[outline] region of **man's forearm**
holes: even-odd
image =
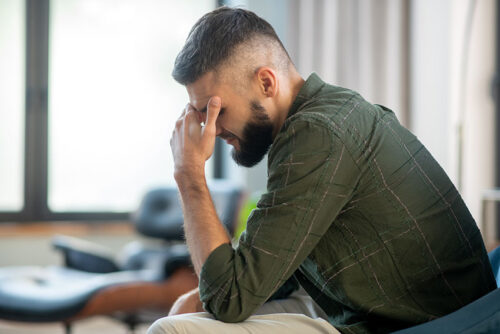
[[[196,112],[192,106],[188,104],[181,116],[177,121],[170,143],[174,159],[175,170],[174,175],[181,195],[184,217],[184,226],[187,244],[190,252],[195,271],[199,277],[203,265],[212,251],[222,244],[231,242],[228,235],[218,218],[207,186],[204,172],[205,164],[213,153],[217,131],[216,121],[221,109],[221,101],[219,97],[215,96],[208,101],[206,112],[205,126],[200,125],[200,112]]]
[[[171,316],[181,314],[199,312],[204,312],[203,306],[200,297],[198,288],[190,291],[180,296],[175,302],[171,308],[168,315]]]
[[[210,195],[204,174],[194,178],[191,176],[177,174],[176,179],[181,196],[184,215],[184,226],[187,243],[196,274],[199,276],[203,265],[212,251],[222,244],[227,243],[231,243],[229,237],[218,217]]]

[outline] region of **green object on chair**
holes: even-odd
[[[242,206],[238,219],[237,225],[235,229],[233,238],[236,242],[240,237],[243,231],[246,229],[247,221],[252,211],[257,207],[257,203],[262,193],[260,192],[255,192],[250,195],[245,201]]]

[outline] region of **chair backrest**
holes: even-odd
[[[151,190],[144,197],[137,212],[133,215],[132,219],[138,232],[144,235],[151,237],[175,241],[180,240],[184,240],[183,223],[183,215],[177,187],[165,187]],[[214,181],[209,183],[209,187],[215,207],[219,217],[228,229],[231,234],[234,232],[234,224],[238,211],[242,195],[242,191],[240,187],[226,181]]]
[[[495,277],[497,283],[497,287],[500,286],[500,247],[498,247],[492,251],[488,254],[491,266],[492,266],[493,273]]]
[[[392,334],[417,334],[424,333],[428,334],[455,333],[500,333],[500,289],[497,288],[462,308],[440,318],[412,327],[395,332]],[[491,265],[498,285],[499,281],[500,261],[500,246],[488,254]]]

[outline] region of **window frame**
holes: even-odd
[[[101,211],[67,212],[57,212],[51,211],[48,205],[48,90],[49,64],[49,48],[50,0],[25,0],[25,24],[26,28],[25,43],[25,65],[26,69],[25,80],[25,101],[24,194],[23,208],[19,211],[0,211],[0,223],[11,222],[73,221],[97,222],[110,221],[122,221],[130,219],[130,212],[105,212]],[[223,167],[225,158],[221,147],[222,143],[218,137],[214,153],[214,179],[223,179],[226,175]],[[223,5],[224,1],[214,1],[214,7]]]

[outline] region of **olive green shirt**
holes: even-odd
[[[221,245],[210,254],[202,269],[200,277],[200,293],[205,309],[222,321],[237,322],[247,318],[293,275],[328,315],[330,323],[343,333],[388,332],[431,320],[451,312],[480,297],[496,287],[493,275],[479,230],[458,192],[443,170],[417,138],[400,125],[393,112],[384,107],[368,103],[358,94],[350,90],[326,84],[313,73],[303,85],[271,147],[268,158],[268,181],[267,190],[250,216],[236,248],[228,244]]]

